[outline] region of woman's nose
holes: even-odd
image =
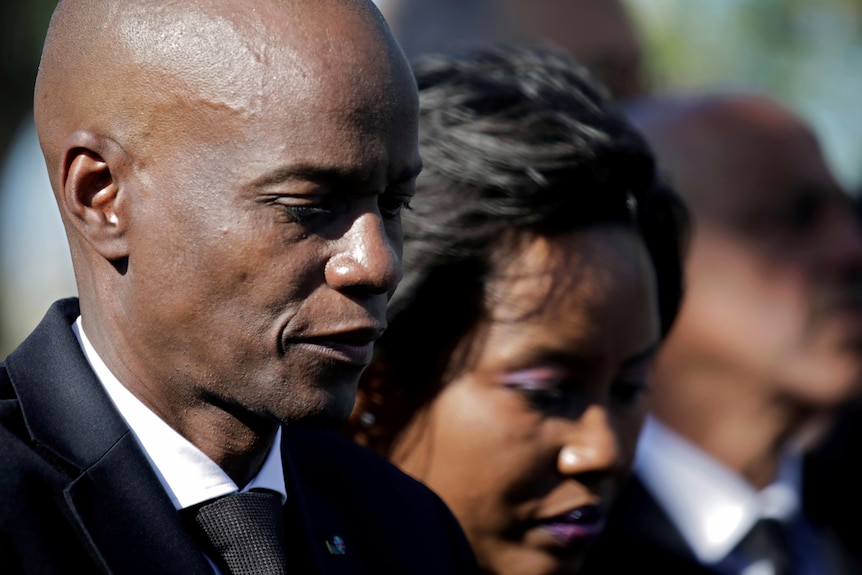
[[[557,463],[559,472],[564,475],[601,474],[618,473],[624,470],[622,451],[618,434],[612,425],[606,408],[594,404],[588,408],[579,419],[570,422],[561,448],[558,455]]]

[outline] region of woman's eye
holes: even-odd
[[[648,384],[644,381],[618,381],[613,384],[610,391],[612,398],[618,403],[625,406],[635,405],[643,397],[647,395],[649,389]]]
[[[380,196],[378,203],[382,217],[386,219],[394,219],[398,217],[403,209],[410,209],[409,197],[388,195],[385,194]]]
[[[555,388],[549,389],[519,389],[518,392],[533,406],[538,409],[545,410],[549,410],[561,406],[565,399],[565,394],[563,390]]]
[[[558,374],[553,370],[541,368],[536,368],[509,373],[503,376],[502,382],[504,386],[518,394],[528,401],[530,405],[536,408],[545,410],[562,405],[566,398],[566,394],[562,386],[562,381]]]

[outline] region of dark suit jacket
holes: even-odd
[[[612,575],[634,573],[697,575],[714,575],[714,572],[700,565],[695,556],[669,518],[637,478],[633,476],[615,503],[604,534],[591,551],[582,572],[593,575],[603,574]]]
[[[579,575],[613,575],[633,573],[641,573],[678,575],[716,575],[716,571],[700,563],[675,525],[649,492],[637,476],[632,476],[616,502],[609,518],[606,531],[591,551],[583,568]],[[816,536],[822,559],[829,567],[821,575],[853,575],[862,574],[862,570],[826,531],[820,531]]]
[[[846,405],[837,415],[835,423],[830,432],[806,458],[804,496],[809,514],[815,522],[830,527],[845,550],[852,554],[857,565],[862,565],[862,530],[859,525],[862,513],[862,438],[862,397]],[[862,573],[862,568],[857,572]]]
[[[0,574],[51,574],[88,573],[184,575],[211,574],[209,566],[195,546],[141,449],[89,366],[70,327],[78,313],[77,299],[57,301],[31,336],[0,365]],[[291,505],[286,506],[290,570],[299,574],[474,574],[476,564],[462,531],[449,511],[436,495],[374,454],[328,432],[285,426],[283,432],[285,479]],[[345,554],[330,554],[325,543],[337,535],[344,541]]]

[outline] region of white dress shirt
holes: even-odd
[[[254,478],[240,490],[234,481],[213,461],[198,448],[173,429],[126,388],[107,367],[92,346],[84,332],[80,316],[72,328],[88,361],[116,407],[129,426],[177,511],[217,497],[255,488],[266,489],[280,493],[283,504],[287,498],[281,458],[281,428],[277,432],[275,439],[261,468]]]
[[[773,518],[787,524],[801,513],[801,454],[788,451],[782,458],[775,480],[760,491],[723,464],[653,418],[649,418],[642,432],[634,465],[635,472],[649,491],[668,515],[700,562],[707,565],[716,565],[725,560],[759,518]],[[741,573],[758,573],[757,569]]]

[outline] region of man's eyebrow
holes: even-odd
[[[658,341],[649,345],[648,347],[624,360],[622,364],[625,368],[634,365],[652,357],[656,354],[659,348],[660,344]]]
[[[308,164],[296,164],[298,165],[282,166],[262,175],[251,182],[251,187],[265,187],[298,180],[321,182],[356,181],[361,181],[368,178],[368,174],[356,169],[332,166],[324,166]]]
[[[367,169],[346,167],[305,164],[298,164],[289,166],[282,166],[262,175],[251,182],[251,187],[265,187],[298,180],[324,183],[351,182],[367,182],[372,179],[372,175]],[[419,164],[407,166],[394,180],[395,184],[406,183],[415,179],[421,171],[423,165]]]

